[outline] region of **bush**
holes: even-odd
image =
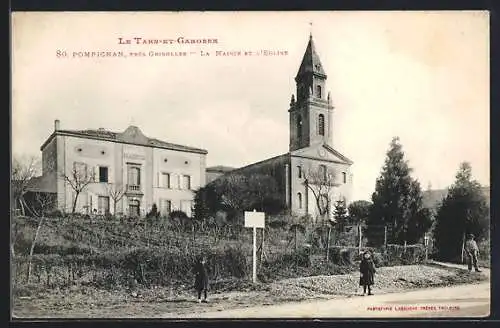
[[[62,256],[67,255],[77,255],[92,254],[92,249],[88,247],[83,247],[77,244],[65,245],[56,245],[38,244],[38,242],[35,246],[34,251],[35,254],[57,254]]]
[[[176,211],[172,211],[169,216],[172,220],[180,219],[184,219],[188,218],[187,214],[184,212],[180,210],[174,210]]]
[[[485,267],[490,267],[491,261],[491,249],[489,240],[485,240],[478,243],[479,253],[479,265]]]
[[[347,266],[351,265],[354,261],[354,260],[358,258],[358,248],[348,247],[332,247],[329,251],[329,261],[334,264],[341,265],[347,265]]]
[[[307,249],[303,248],[288,254],[282,254],[278,255],[276,259],[272,260],[266,260],[262,262],[260,269],[259,279],[263,281],[273,280],[283,276],[296,276],[297,273],[293,272],[298,270],[300,271],[311,266],[311,260]]]
[[[418,244],[416,245],[407,245],[405,250],[405,247],[400,245],[388,245],[385,251],[384,260],[384,266],[409,265],[421,263],[425,260],[425,246]]]
[[[387,253],[379,252],[373,252],[373,260],[376,267],[387,266],[389,266],[389,262],[388,258]]]
[[[50,218],[63,218],[65,216],[60,210],[56,209],[54,210],[52,210],[47,213],[46,216]]]
[[[217,249],[203,252],[200,250],[185,251],[177,248],[168,249],[156,247],[148,248],[137,248],[123,254],[119,257],[107,258],[100,257],[103,261],[95,261],[100,266],[106,268],[119,268],[124,273],[120,276],[116,271],[111,270],[110,274],[105,277],[105,283],[111,284],[126,283],[122,278],[133,277],[139,284],[150,285],[167,285],[173,282],[181,282],[191,286],[194,280],[194,274],[193,269],[198,259],[203,253],[207,258],[207,269],[211,279],[230,278],[241,278],[246,276],[248,270],[245,256],[241,249],[237,247],[229,247],[223,250]]]
[[[286,229],[287,225],[288,227],[288,221],[285,219],[281,218],[277,218],[275,219],[269,220],[269,222],[267,222],[267,226],[270,228],[277,229]]]
[[[148,219],[154,218],[158,218],[160,214],[160,212],[158,211],[156,203],[153,203],[151,210],[151,211],[146,214],[146,218],[150,218]]]

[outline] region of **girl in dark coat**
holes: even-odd
[[[370,253],[367,251],[363,253],[362,259],[360,265],[360,286],[363,286],[363,297],[365,294],[368,287],[368,295],[373,295],[371,291],[371,287],[374,283],[375,266]]]
[[[204,292],[204,297],[203,302],[208,302],[207,298],[208,282],[208,275],[206,267],[206,257],[202,257],[200,261],[197,264],[195,268],[195,287],[197,291],[198,295],[198,302],[200,303],[202,302],[201,297],[201,293]]]

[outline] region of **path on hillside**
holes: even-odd
[[[470,284],[446,287],[428,288],[415,291],[402,292],[369,296],[358,296],[349,298],[291,303],[269,306],[262,306],[202,313],[193,313],[181,316],[172,314],[165,314],[164,317],[191,318],[323,318],[356,317],[360,318],[429,317],[481,317],[488,316],[490,312],[490,284],[489,280],[479,284]],[[481,269],[489,279],[490,275],[490,269]],[[464,268],[464,265],[444,264],[446,266]]]

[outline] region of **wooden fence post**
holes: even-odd
[[[465,239],[465,233],[464,231],[463,236],[461,248],[461,263],[464,263],[464,255]]]
[[[387,225],[384,225],[384,247],[387,248]]]
[[[361,253],[362,243],[362,229],[360,224],[358,224],[359,241],[358,244],[358,253]]]

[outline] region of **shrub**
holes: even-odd
[[[48,212],[47,212],[46,216],[52,218],[63,218],[65,215],[58,209],[54,209],[56,210],[52,210]]]
[[[376,267],[387,266],[389,265],[389,261],[388,258],[387,253],[377,252],[373,252],[373,260]]]
[[[38,244],[38,242],[35,246],[34,251],[35,254],[57,254],[62,256],[67,255],[91,254],[93,252],[92,249],[87,246],[77,245],[79,244],[61,245],[56,245]]]
[[[479,258],[485,260],[490,260],[490,255],[491,249],[489,240],[485,240],[478,243],[479,253]]]
[[[311,260],[307,249],[303,248],[288,254],[281,254],[277,256],[274,260],[266,260],[262,262],[260,269],[260,274],[259,278],[263,281],[273,280],[283,275],[288,276],[295,276],[294,271],[300,270],[311,267]]]
[[[385,257],[384,261],[386,266],[404,265],[408,265],[422,263],[425,259],[425,246],[419,244],[415,245],[407,245],[405,250],[405,247],[400,245],[387,245],[387,248],[385,250]]]
[[[276,218],[276,219],[269,220],[269,222],[267,222],[267,226],[270,228],[277,229],[285,229],[288,225],[288,221],[285,219],[280,218]]]
[[[153,203],[151,210],[146,214],[146,218],[158,218],[160,214],[160,212],[158,211],[156,203]]]
[[[174,210],[176,211],[172,211],[169,216],[172,220],[181,219],[183,219],[188,218],[187,214],[184,212],[180,210]]]
[[[339,265],[351,265],[358,256],[358,248],[340,247],[332,247],[329,251],[329,261],[332,263]]]

